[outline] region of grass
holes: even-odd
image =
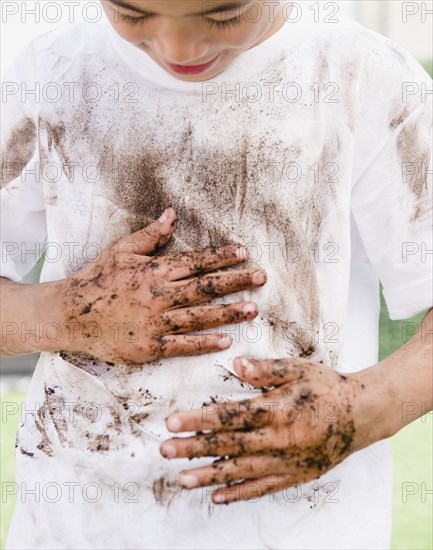
[[[393,437],[390,441],[394,460],[394,481],[392,550],[433,550],[433,532],[431,519],[433,514],[432,495],[425,494],[422,489],[432,490],[433,486],[432,462],[433,452],[432,443],[433,423],[433,415],[430,413],[410,424]],[[387,357],[405,343],[424,317],[424,313],[410,319],[398,321],[389,320],[385,303],[381,293],[380,338],[379,360]]]
[[[433,75],[433,61],[431,58],[430,60],[426,60],[426,61],[422,63],[423,66],[430,76],[431,78]]]
[[[393,532],[392,537],[392,550],[433,550],[432,521],[432,494],[426,494],[422,487],[430,491],[433,486],[433,479],[431,466],[433,453],[432,447],[433,415],[429,414],[407,426],[390,440],[394,458]],[[15,435],[18,426],[19,414],[5,415],[6,403],[17,403],[19,408],[24,396],[23,392],[9,391],[2,398],[2,416],[0,420],[1,434],[1,470],[2,490],[1,515],[0,548],[3,549],[15,501],[12,497],[5,500],[3,493],[5,483],[15,481],[14,449]],[[424,315],[422,314],[405,321],[390,321],[382,298],[380,325],[380,359],[390,355],[404,343],[406,335],[416,328]]]
[[[23,392],[10,390],[1,396],[0,440],[0,461],[1,467],[0,471],[2,494],[0,509],[1,514],[0,529],[0,548],[3,549],[5,544],[6,536],[16,499],[12,497],[7,498],[6,493],[8,484],[15,481],[15,465],[14,458],[15,436],[18,428],[20,413],[9,414],[13,406],[19,409],[25,396]]]
[[[429,550],[433,549],[432,508],[432,495],[426,493],[423,489],[431,490],[433,486],[432,463],[433,452],[432,447],[433,415],[430,413],[406,427],[390,440],[394,459],[393,529],[392,536],[392,550]]]

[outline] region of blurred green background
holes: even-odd
[[[421,490],[422,483],[427,490],[433,489],[433,473],[432,469],[433,447],[433,414],[429,413],[407,426],[396,435],[390,439],[394,462],[393,519],[392,544],[391,548],[395,550],[433,550],[433,499],[431,494],[423,494]],[[404,344],[409,333],[419,325],[425,313],[404,321],[393,321],[389,320],[387,309],[381,293],[381,309],[379,333],[380,337],[379,360],[384,359]],[[411,490],[414,495],[408,495]]]
[[[426,490],[431,490],[433,485],[432,466],[433,449],[432,451],[433,414],[429,414],[410,424],[391,439],[394,462],[393,532],[391,547],[395,550],[431,550],[433,546],[432,519],[433,510],[431,494],[422,494],[421,487],[424,482]],[[3,488],[5,483],[14,481],[14,451],[15,435],[18,425],[18,414],[0,419],[1,433],[1,471],[2,491],[1,514],[1,532],[0,547],[4,548],[7,531],[15,502],[12,498],[3,498]],[[406,333],[418,326],[425,314],[421,314],[406,321],[389,321],[386,307],[381,296],[382,303],[380,321],[380,360],[392,353],[404,343]],[[7,390],[2,397],[2,402],[12,402],[21,403],[24,398],[24,393],[14,390]],[[404,486],[415,494],[408,494],[403,498]]]

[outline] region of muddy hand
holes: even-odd
[[[85,352],[104,361],[132,364],[140,364],[164,357],[202,354],[221,350],[230,346],[231,340],[227,334],[186,334],[193,332],[254,319],[258,312],[255,302],[234,302],[229,304],[192,306],[210,301],[217,297],[244,290],[257,288],[266,282],[266,274],[258,269],[215,270],[245,262],[248,258],[248,251],[240,245],[235,244],[218,248],[211,248],[169,256],[150,256],[154,251],[168,241],[175,230],[176,216],[173,209],[168,209],[161,218],[140,231],[117,240],[104,249],[99,258],[65,280],[64,288],[65,302],[65,322],[77,326],[73,338],[64,349]]]
[[[180,472],[179,483],[187,489],[215,485],[223,485],[212,493],[213,503],[227,503],[254,498],[314,479],[333,467],[354,451],[370,444],[365,436],[365,425],[358,431],[358,406],[365,387],[352,375],[343,376],[330,368],[306,359],[292,358],[277,360],[250,360],[236,358],[234,364],[239,377],[254,386],[267,387],[264,394],[254,398],[237,402],[214,403],[198,409],[173,413],[167,419],[167,428],[173,432],[204,432],[192,437],[175,437],[162,443],[160,450],[165,458],[221,457],[207,466]]]

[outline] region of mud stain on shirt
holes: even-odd
[[[181,493],[182,489],[176,481],[172,481],[165,478],[166,477],[161,476],[153,482],[152,490],[155,500],[157,504],[163,507],[168,508],[175,497]]]
[[[303,180],[295,185],[284,179],[286,165],[298,162],[308,149],[307,145],[297,141],[288,145],[264,127],[255,139],[245,130],[234,129],[222,149],[220,140],[214,142],[193,125],[188,110],[184,110],[172,133],[161,136],[160,127],[149,120],[144,136],[142,126],[134,122],[134,113],[118,110],[108,128],[99,135],[91,124],[65,132],[77,119],[77,114],[65,113],[63,123],[45,122],[48,149],[54,147],[64,165],[95,159],[101,169],[100,192],[125,212],[131,233],[142,228],[158,217],[167,206],[175,208],[179,220],[176,233],[156,254],[174,254],[210,246],[221,246],[236,242],[253,242],[263,253],[267,243],[272,243],[284,252],[269,266],[276,272],[274,301],[266,305],[275,330],[295,338],[295,333],[289,329],[295,318],[306,327],[294,343],[293,353],[310,354],[315,350],[315,344],[308,328],[319,323],[320,295],[312,249],[320,237],[322,224],[336,196],[336,184],[332,178],[315,183],[309,166],[302,166]],[[318,153],[311,152],[311,165],[316,159],[321,167],[335,163],[340,153],[340,138],[334,135]],[[92,143],[92,151],[88,158],[71,157],[68,151],[77,151],[78,140]],[[122,113],[130,118],[130,124],[123,120],[123,134],[116,133]],[[297,304],[293,320],[288,317],[294,300]],[[288,263],[283,257],[295,258],[297,254],[300,259]],[[267,268],[271,259],[267,258],[259,266]]]
[[[402,111],[395,114],[389,124],[390,131],[395,129],[407,119],[410,114],[410,110],[408,106],[406,106]]]
[[[402,165],[402,177],[404,175],[414,198],[414,208],[410,223],[414,223],[422,219],[426,218],[431,210],[431,202],[428,196],[427,174],[429,173],[429,166],[431,150],[429,142],[423,139],[419,132],[420,122],[415,118],[403,126],[397,139],[397,147]]]
[[[34,121],[30,118],[25,118],[19,122],[11,132],[2,152],[1,165],[1,186],[3,187],[19,176],[34,154],[36,141],[36,127]]]
[[[46,411],[45,407],[40,407],[37,411],[35,419],[35,423],[36,427],[39,432],[41,439],[37,446],[39,450],[48,456],[53,456],[54,455],[52,444],[46,431],[45,425],[46,421],[45,414],[46,416]]]

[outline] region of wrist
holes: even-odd
[[[390,371],[384,361],[371,367],[352,374],[351,378],[354,385],[353,414],[356,431],[354,441],[355,450],[359,450],[383,439],[389,438],[398,431],[398,411],[395,406],[395,401],[387,381],[385,371]]]
[[[34,319],[36,322],[29,321],[25,324],[29,324],[28,335],[25,339],[26,344],[31,348],[28,352],[54,352],[68,349],[69,334],[64,305],[64,295],[65,289],[64,280],[42,283],[34,285],[24,285],[22,300],[26,300],[26,295],[28,292],[28,303],[32,303],[33,313],[30,319]]]
[[[433,371],[432,367],[433,345],[433,309],[427,313],[414,336],[399,349],[382,361],[367,369],[353,374],[354,380],[359,384],[363,384],[365,389],[364,394],[358,395],[356,400],[357,417],[360,423],[360,431],[377,441],[391,436],[410,423],[433,409]]]

